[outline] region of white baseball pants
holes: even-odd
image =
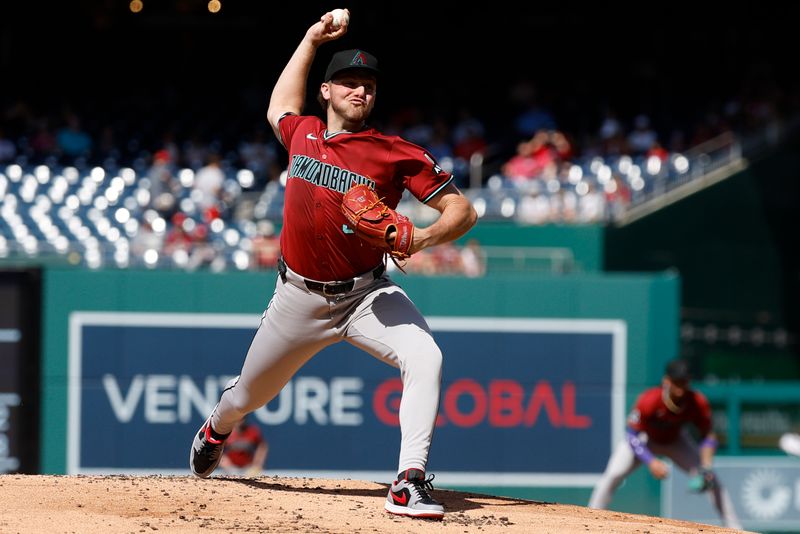
[[[640,461],[636,458],[627,440],[623,439],[616,446],[609,460],[606,468],[600,480],[595,487],[590,498],[589,507],[596,509],[607,509],[616,490],[625,479],[641,465]],[[646,433],[640,433],[639,439],[646,443],[651,452],[657,456],[665,456],[671,459],[680,469],[687,472],[700,466],[700,458],[698,446],[684,428],[677,440],[671,443],[665,444],[652,442],[648,443]],[[742,528],[727,492],[718,481],[713,490],[707,492],[712,504],[719,514],[725,527],[738,529]]]
[[[248,352],[239,377],[233,386],[225,390],[212,416],[212,427],[217,433],[227,434],[241,418],[272,400],[303,365],[325,347],[344,340],[390,365],[399,368],[403,386],[399,415],[401,438],[398,472],[411,468],[425,470],[439,404],[441,377],[442,355],[424,318],[403,290],[385,275],[375,280],[370,272],[357,279],[353,290],[345,295],[328,297],[309,290],[300,276],[288,269],[285,283],[279,276],[273,297],[265,312]]]

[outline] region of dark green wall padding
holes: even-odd
[[[628,274],[605,275],[595,274],[485,277],[479,279],[395,276],[426,316],[433,316],[621,319],[627,322],[628,378],[626,409],[642,389],[659,381],[664,363],[676,354],[678,337],[679,279],[673,272],[648,275]],[[44,473],[65,473],[66,463],[68,318],[72,311],[125,311],[148,312],[244,313],[259,314],[266,306],[274,290],[275,272],[222,274],[151,271],[89,271],[52,268],[45,271],[43,306],[45,310],[42,377],[42,469]],[[658,486],[643,473],[636,473],[619,492],[613,504],[615,509],[656,515],[659,510]],[[585,505],[590,494],[587,488],[474,488],[482,492]]]
[[[475,239],[483,245],[501,247],[505,246],[524,247],[548,247],[565,248],[571,250],[574,257],[575,269],[582,272],[600,272],[603,267],[604,240],[605,236],[603,225],[557,225],[527,226],[510,223],[480,221],[466,236],[460,239],[458,243],[462,243],[469,239]]]

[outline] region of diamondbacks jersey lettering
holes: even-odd
[[[645,432],[648,436],[648,442],[669,443],[677,439],[683,426],[687,423],[691,423],[696,426],[702,439],[711,431],[711,409],[707,399],[703,394],[697,391],[687,391],[682,411],[676,413],[672,412],[663,401],[663,391],[661,387],[654,387],[647,390],[640,395],[628,418],[628,426],[638,432]]]
[[[323,281],[345,280],[369,271],[382,261],[384,252],[366,244],[353,234],[339,208],[343,193],[353,184],[367,184],[391,208],[396,208],[405,188],[424,204],[454,179],[422,148],[398,137],[385,135],[371,128],[355,132],[339,132],[327,136],[325,123],[316,117],[287,115],[280,120],[281,139],[290,156],[284,203],[284,225],[281,234],[281,251],[288,265],[296,272],[308,278]]]
[[[327,164],[308,156],[294,155],[288,170],[289,176],[303,179],[314,185],[327,188],[344,194],[353,184],[367,184],[371,189],[375,189],[375,183],[367,178],[333,165]]]

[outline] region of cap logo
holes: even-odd
[[[366,65],[367,63],[366,57],[364,55],[362,51],[358,50],[357,49],[356,53],[350,63],[352,65]]]

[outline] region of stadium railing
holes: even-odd
[[[733,455],[740,454],[745,450],[742,440],[743,431],[742,422],[742,417],[746,407],[753,405],[784,407],[788,405],[793,406],[800,406],[800,383],[795,381],[772,381],[761,383],[742,383],[701,385],[697,386],[707,397],[712,405],[724,406],[724,411],[726,424],[724,429],[726,452]],[[778,433],[789,430],[788,428],[777,429],[772,433]]]

